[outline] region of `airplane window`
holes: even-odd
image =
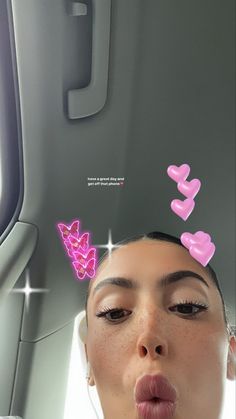
[[[83,412],[83,417],[87,417],[90,419],[94,419],[97,417],[102,419],[103,415],[95,387],[89,387],[89,395],[86,388],[86,379],[85,379],[79,352],[78,341],[78,333],[76,319],[75,320],[75,324],[72,342],[71,357],[68,378],[67,391],[64,415],[64,419],[78,419]],[[222,419],[235,419],[236,411],[236,382],[227,380],[226,387]],[[96,408],[97,416],[93,409]]]
[[[20,183],[19,145],[18,143],[19,137],[19,129],[17,121],[20,119],[17,116],[17,91],[16,70],[14,50],[14,46],[11,21],[7,8],[7,1],[1,1],[0,20],[0,116],[1,114],[0,123],[0,215],[0,237],[11,221],[14,221],[16,210],[19,204],[20,190]]]

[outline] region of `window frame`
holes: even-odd
[[[18,219],[23,200],[23,165],[22,134],[19,89],[17,70],[14,30],[11,3],[7,0],[2,0],[0,12],[0,87],[1,94],[0,99],[0,184],[1,191],[0,200],[0,244],[2,243]]]

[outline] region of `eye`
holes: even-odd
[[[95,314],[98,318],[102,318],[103,316],[104,320],[105,320],[112,323],[117,323],[123,321],[124,318],[131,314],[131,311],[123,309],[124,308],[106,308],[101,311]]]
[[[174,312],[178,314],[180,314],[185,317],[192,317],[196,316],[200,312],[208,310],[208,306],[206,304],[198,302],[185,301],[175,305],[169,308],[169,311]]]

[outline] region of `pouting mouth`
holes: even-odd
[[[155,404],[160,403],[164,401],[166,401],[158,397],[153,397],[151,398],[150,398],[142,401],[149,402]]]
[[[136,383],[134,392],[135,398],[136,403],[141,403],[145,401],[154,403],[167,402],[175,403],[177,396],[175,388],[171,385],[167,378],[160,374],[154,375],[145,375],[139,378]]]

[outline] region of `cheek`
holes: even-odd
[[[212,329],[211,331],[203,327],[195,327],[193,332],[190,328],[178,333],[178,329],[175,329],[175,335],[173,336],[173,358],[170,362],[170,376],[176,384],[180,392],[180,412],[185,413],[187,408],[190,412],[193,406],[196,412],[202,413],[204,417],[212,418],[217,416],[222,404],[222,400],[226,376],[227,356],[227,341],[223,333]]]
[[[191,323],[190,326],[184,329],[176,327],[173,331],[169,344],[171,352],[174,358],[182,361],[182,365],[188,367],[193,371],[203,371],[210,374],[217,374],[225,368],[227,349],[227,340],[223,332],[218,330],[210,329],[206,326],[199,325],[199,327],[191,327]],[[210,368],[211,364],[214,368]]]
[[[128,360],[128,351],[131,345],[131,338],[128,330],[122,330],[122,334],[119,330],[119,326],[112,326],[102,325],[102,321],[98,321],[95,328],[90,328],[87,343],[88,356],[92,367],[95,380],[97,383],[102,382],[104,387],[108,387],[112,384],[113,390],[117,384],[117,389],[121,390],[122,386],[121,385],[123,374],[125,371]]]

